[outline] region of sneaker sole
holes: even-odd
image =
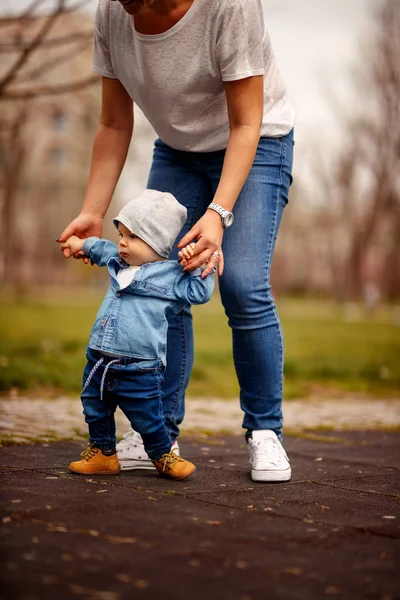
[[[195,473],[196,469],[196,466],[190,473],[184,476],[178,477],[173,477],[161,471],[158,472],[160,476],[167,479],[176,481],[180,481],[184,480],[188,478]]]
[[[79,471],[76,471],[70,468],[69,467],[69,472],[75,474],[87,476],[98,475],[116,475],[120,474],[120,468],[119,470],[111,471],[96,471],[91,473],[87,472],[88,473],[83,473]]]
[[[291,478],[291,468],[281,471],[273,471],[251,470],[251,480],[258,482],[288,482]]]
[[[155,470],[155,468],[152,462],[147,460],[140,460],[142,461],[136,460],[120,460],[121,471],[122,470]]]

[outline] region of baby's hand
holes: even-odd
[[[187,261],[193,256],[195,251],[196,246],[197,245],[193,242],[181,249],[178,254],[178,259],[180,263],[181,266],[185,266],[187,265]]]
[[[73,255],[78,252],[81,251],[85,240],[78,237],[74,235],[72,235],[63,243],[59,246],[62,252],[65,248],[70,250],[70,255]]]

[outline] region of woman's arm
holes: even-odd
[[[254,76],[248,78],[224,83],[226,95],[230,130],[230,134],[224,161],[220,182],[213,200],[228,210],[231,211],[247,178],[253,163],[259,139],[263,113],[263,76]],[[223,236],[223,229],[220,216],[215,211],[208,209],[205,214],[179,242],[178,248],[182,248],[194,239],[197,239],[195,256],[190,259],[184,270],[190,270],[195,269],[209,260],[213,252],[220,248]],[[215,265],[213,258],[202,274],[205,278]],[[219,275],[223,274],[223,256],[218,268]],[[240,227],[240,223],[235,222],[232,227]]]
[[[95,136],[93,145],[90,175],[84,202],[80,214],[62,233],[58,241],[63,242],[72,235],[84,238],[91,236],[101,236],[103,218],[108,208],[118,180],[125,162],[133,130],[133,102],[123,86],[117,79],[102,77],[102,103],[100,119]],[[72,254],[66,248],[63,253],[67,258]]]

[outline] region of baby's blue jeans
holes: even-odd
[[[160,361],[142,360],[134,358],[118,357],[105,355],[96,350],[87,348],[87,362],[83,377],[83,389],[81,397],[85,419],[89,429],[90,442],[105,451],[114,450],[116,446],[116,431],[114,414],[117,406],[122,410],[135,430],[139,432],[142,437],[146,451],[152,460],[156,460],[170,451],[172,442],[165,425],[161,400],[161,388],[164,368]]]

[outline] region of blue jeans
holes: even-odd
[[[261,138],[252,168],[234,207],[235,224],[225,231],[222,245],[226,267],[219,283],[222,302],[232,331],[234,363],[240,387],[240,403],[244,414],[243,427],[248,430],[271,429],[281,438],[282,417],[283,339],[281,326],[270,289],[270,272],[273,253],[283,211],[288,201],[289,188],[292,181],[293,131],[281,138]],[[225,150],[205,153],[194,153],[175,150],[158,139],[155,143],[153,161],[148,182],[148,188],[172,193],[188,210],[188,219],[177,239],[181,238],[205,212],[215,193],[221,176]],[[193,364],[193,336],[191,313],[186,311],[169,320],[167,360],[167,367],[162,388],[162,398],[165,420],[171,438],[175,439],[179,434],[179,426],[184,416],[184,396]],[[176,247],[169,256],[173,259],[177,257]]]
[[[87,353],[87,364],[84,371],[83,380],[83,389],[81,397],[85,419],[89,429],[90,441],[103,450],[114,450],[116,446],[115,409],[119,406],[130,422],[133,428],[141,434],[146,451],[152,460],[156,460],[166,453],[170,451],[172,442],[165,425],[161,397],[161,388],[163,377],[163,366],[159,361],[143,360],[132,358],[109,356],[88,348]]]

